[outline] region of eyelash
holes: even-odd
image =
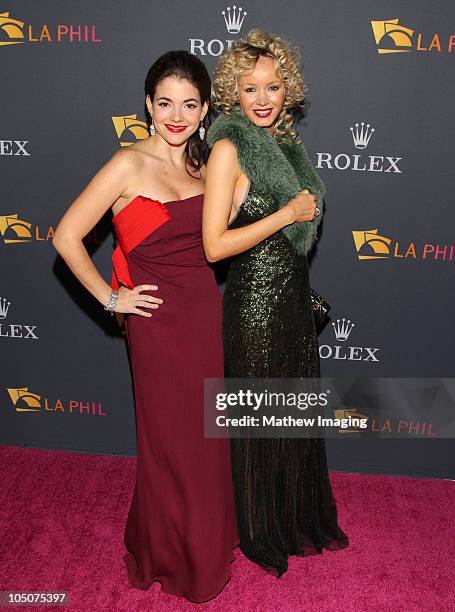
[[[198,105],[192,104],[191,103],[186,106],[189,108],[191,109],[189,110],[193,110],[198,107],[196,106]],[[159,102],[158,105],[159,106],[164,107],[162,106],[167,106],[170,105],[166,102]]]
[[[255,88],[246,88],[244,91],[247,93],[249,93]],[[277,90],[281,87],[274,85],[276,86],[271,86],[271,89],[273,89]]]

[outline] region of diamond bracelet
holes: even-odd
[[[105,310],[110,311],[111,315],[113,315],[118,302],[119,296],[119,291],[117,290],[113,290],[108,300],[106,305],[104,307]]]

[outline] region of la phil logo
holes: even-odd
[[[354,419],[366,419],[368,422],[368,416],[357,411],[357,408],[345,409],[340,409],[334,408],[333,411],[335,418],[340,420],[349,418]],[[361,433],[363,430],[358,426],[352,426],[351,428],[339,429],[338,432],[342,434],[349,433]]]
[[[398,241],[393,241],[389,237],[378,234],[378,228],[369,230],[358,230],[352,231],[355,246],[359,260],[367,260],[391,258],[397,259],[428,260],[450,262],[454,261],[455,249],[455,245],[451,244],[447,245],[443,245],[427,242],[416,246],[415,242],[408,242],[400,244]]]
[[[380,434],[383,437],[387,437],[387,434],[394,434],[394,438],[400,436],[409,438],[415,436],[422,437],[429,436],[435,436],[438,434],[433,431],[433,422],[429,421],[409,421],[404,418],[394,419],[389,418],[382,420],[376,417],[371,419],[369,426],[369,431]],[[356,408],[351,409],[334,409],[335,418],[341,419],[350,417],[353,418],[364,418],[368,419],[368,415],[358,413]],[[361,434],[364,431],[357,427],[353,427],[349,429],[342,429],[338,430],[340,434],[353,433],[357,433]]]
[[[0,338],[29,339],[35,340],[39,339],[37,333],[37,325],[30,325],[15,323],[4,323],[4,321],[7,317],[11,304],[11,302],[5,298],[0,298]]]
[[[53,238],[55,231],[53,226],[40,227],[20,218],[18,213],[7,215],[0,215],[0,234],[5,245],[18,244],[36,242],[47,242]],[[84,243],[89,244],[101,244],[95,227],[84,239]]]
[[[96,33],[96,25],[91,25],[45,24],[36,25],[28,24],[21,20],[11,17],[9,11],[0,13],[0,46],[8,46],[29,43],[98,43],[102,42]]]
[[[190,38],[190,52],[196,55],[198,54],[203,56],[208,55],[215,57],[220,56],[226,48],[230,49],[234,43],[234,39],[227,39],[223,40],[216,38],[206,41],[201,38]],[[232,6],[228,6],[225,10],[221,11],[228,34],[239,34],[245,19],[247,12],[242,7]]]
[[[116,134],[120,142],[120,146],[123,147],[129,146],[138,140],[147,138],[149,134],[146,122],[138,119],[137,113],[132,115],[120,116],[113,116],[112,119]]]
[[[108,416],[103,410],[101,402],[93,401],[67,400],[63,400],[59,398],[52,400],[39,394],[30,391],[27,386],[22,388],[7,388],[8,396],[17,413],[29,413],[44,412],[74,414],[79,414],[89,416]]]
[[[355,346],[348,346],[347,342],[352,331],[355,326],[349,319],[343,318],[332,322],[332,328],[336,339],[340,344],[333,346],[326,344],[321,344],[319,348],[320,359],[328,359],[330,358],[338,360],[374,362],[380,362],[377,355],[379,348]]]
[[[425,34],[420,32],[416,33],[413,29],[399,24],[399,18],[387,20],[371,20],[371,25],[378,54],[388,54],[418,52],[423,52],[452,53],[455,47],[455,35],[451,34],[447,37],[441,36],[437,33],[429,34]]]
[[[379,155],[369,155],[341,153],[335,154],[320,151],[317,155],[317,160],[316,167],[321,168],[334,169],[342,171],[347,170],[365,172],[374,172],[394,174],[395,173],[403,173],[399,166],[402,157]],[[361,122],[349,127],[354,146],[358,150],[363,150],[367,148],[373,136],[375,129],[369,123]]]

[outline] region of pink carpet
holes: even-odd
[[[279,581],[250,562],[237,549],[230,582],[222,594],[210,603],[196,605],[163,593],[156,582],[147,593],[129,586],[123,563],[123,530],[134,483],[135,459],[3,446],[0,450],[2,471],[0,501],[0,590],[42,591],[70,591],[71,605],[64,609],[80,612],[120,611],[124,612],[189,610],[270,611],[442,612],[455,610],[455,482],[442,480],[332,473],[331,478],[340,516],[340,524],[350,537],[350,548],[307,558],[291,558],[288,572]],[[51,607],[28,607],[6,609],[47,610]]]

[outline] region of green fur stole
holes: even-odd
[[[323,216],[325,186],[313,166],[302,143],[292,143],[288,137],[286,142],[278,143],[267,129],[257,126],[246,117],[238,106],[228,114],[221,114],[211,125],[207,134],[207,140],[210,147],[219,139],[227,138],[235,145],[241,169],[260,192],[271,193],[281,208],[305,188],[319,197],[318,207],[321,213],[314,221],[296,223],[286,226],[282,230],[299,254],[307,254],[317,239],[317,228]]]

